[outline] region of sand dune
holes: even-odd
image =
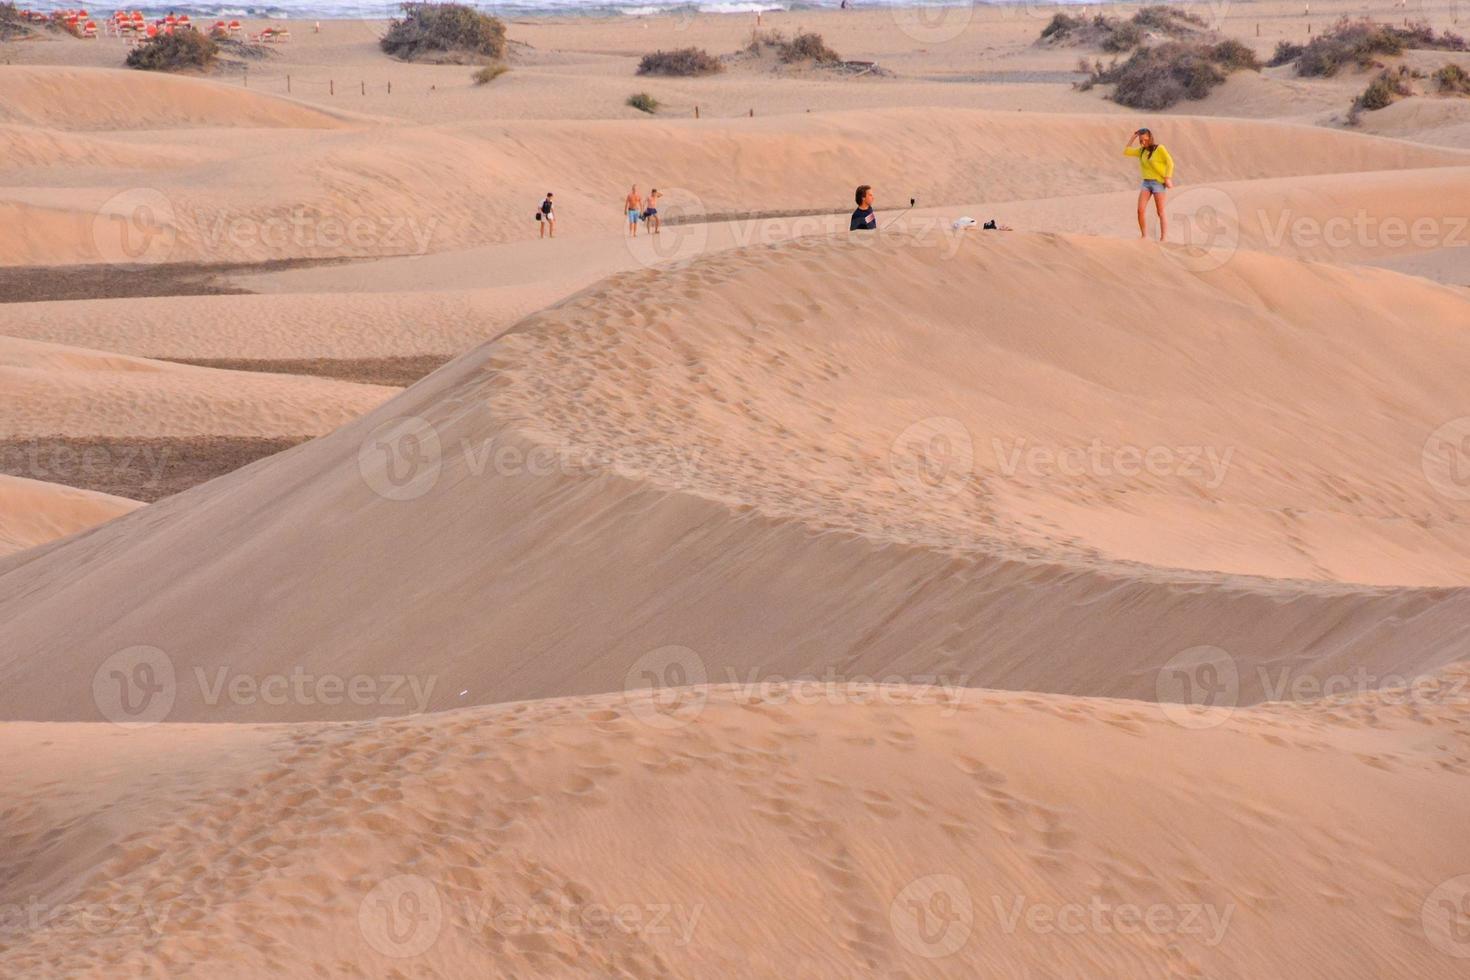
[[[112,726],[6,724],[2,772],[10,802],[0,904],[43,895],[41,925],[0,937],[0,971],[35,977],[200,972],[219,977],[348,975],[937,976],[1023,975],[1037,961],[1059,976],[1460,976],[1454,927],[1470,739],[1461,707],[1374,697],[1323,707],[1277,705],[1235,712],[1198,731],[1176,724],[1155,704],[915,688],[805,690],[779,684],[751,689],[684,689],[682,703],[665,691],[504,705],[367,725],[165,726],[128,731]],[[52,776],[88,791],[71,806]],[[50,861],[15,862],[10,855],[46,848]],[[1402,827],[1415,827],[1415,847],[1398,846]]]
[[[947,109],[899,109],[731,120],[524,122],[473,123],[418,128],[412,140],[385,142],[377,129],[336,133],[286,132],[218,166],[212,186],[231,188],[227,197],[200,186],[193,171],[156,169],[143,182],[134,172],[120,185],[48,194],[43,186],[12,189],[8,194],[72,217],[28,222],[28,233],[0,233],[0,262],[247,261],[294,257],[413,254],[524,238],[531,211],[548,186],[557,190],[569,234],[615,234],[620,225],[616,204],[630,183],[662,185],[669,213],[700,215],[846,207],[848,189],[860,179],[883,187],[891,206],[915,195],[927,204],[1024,200],[1090,194],[1132,186],[1116,122],[1105,117]],[[1190,183],[1466,165],[1467,154],[1324,130],[1300,131],[1269,122],[1177,117],[1170,121],[1169,142],[1181,163],[1180,180]],[[1045,146],[1046,152],[1017,167],[1016,145]],[[139,207],[147,207],[147,228],[134,228]],[[1271,152],[1289,137],[1291,154]]]
[[[1235,658],[1243,702],[1262,699],[1272,670],[1428,671],[1460,656],[1465,635],[1466,573],[1465,502],[1435,489],[1453,478],[1425,445],[1456,413],[1470,341],[1448,325],[1465,321],[1466,297],[1412,278],[1240,254],[1226,268],[1195,274],[1152,245],[1042,236],[972,236],[951,242],[816,240],[726,252],[667,270],[614,276],[440,371],[380,410],[298,450],[149,508],[64,547],[39,549],[0,565],[13,651],[0,668],[0,708],[12,718],[94,719],[86,694],[32,669],[36,658],[73,657],[78,684],[116,651],[141,643],[165,649],[181,679],[228,669],[266,674],[290,664],[389,672],[410,647],[420,668],[445,679],[429,707],[616,690],[640,655],[673,643],[695,648],[713,680],[734,671],[943,673],[977,686],[1155,698],[1160,668],[1190,647],[1215,645]],[[180,689],[172,720],[314,718],[303,706],[213,704],[192,680]],[[1147,270],[1162,313],[1139,308],[1135,285]],[[261,621],[249,596],[268,589],[274,615]],[[198,556],[190,575],[158,556]],[[564,627],[567,596],[577,596],[577,630]],[[57,628],[60,608],[91,610]]]
[[[846,57],[878,61],[883,77],[744,63],[702,79],[635,76],[641,53],[689,45],[730,53],[748,41],[751,14],[516,19],[509,74],[476,87],[466,66],[397,63],[376,47],[383,23],[330,21],[205,78],[121,71],[124,42],[43,35],[0,54],[0,689],[0,976],[415,977],[1459,977],[1470,953],[1470,858],[1463,843],[1470,755],[1470,426],[1464,380],[1470,367],[1470,137],[1464,100],[1414,97],[1342,128],[1366,72],[1303,80],[1284,68],[1238,73],[1205,100],[1140,114],[1073,86],[1084,50],[1035,43],[1055,7],[978,5],[766,13],[765,27],[818,31]],[[1260,3],[1196,11],[1263,56],[1345,13],[1460,30],[1452,4]],[[1118,151],[1135,125],[1151,125],[1179,160],[1169,246],[1136,240],[1136,166]],[[619,201],[631,182],[663,190],[664,234],[626,241]],[[852,186],[876,184],[885,234],[845,234]],[[549,188],[560,202],[557,240],[538,241],[530,211]],[[1015,234],[951,229],[960,214],[1014,224]],[[1459,55],[1423,51],[1386,61],[1428,71]],[[664,105],[651,117],[625,104],[641,88]]]
[[[267,127],[330,129],[345,125],[339,115],[210,80],[159,73],[74,67],[13,66],[0,75],[0,121],[60,130],[159,130],[172,128]]]
[[[102,136],[13,124],[0,124],[0,165],[6,173],[28,168],[68,166],[120,169],[139,169],[181,167],[205,162],[207,155],[193,148],[140,144]]]
[[[492,338],[516,320],[572,291],[522,286],[509,290],[488,289],[402,293],[238,295],[116,299],[15,304],[3,308],[5,332],[12,336],[151,357],[182,359],[232,359],[264,361],[291,358],[361,358],[435,354],[454,355]]]
[[[103,523],[140,506],[140,502],[61,485],[0,474],[0,556],[48,542]]]
[[[0,379],[6,387],[7,412],[0,422],[0,437],[23,438],[64,434],[71,436],[311,435],[326,432],[371,410],[392,395],[393,389],[325,380],[292,378],[251,372],[227,372],[12,338],[0,338]]]

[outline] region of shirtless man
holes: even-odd
[[[654,187],[648,196],[643,216],[649,227],[649,233],[656,235],[661,232],[661,220],[658,215],[657,204],[662,194]]]
[[[635,183],[630,190],[625,200],[625,209],[627,214],[630,237],[637,237],[638,223],[642,215],[642,200]]]

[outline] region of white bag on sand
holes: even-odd
[[[952,222],[952,227],[957,230],[975,226],[977,223],[975,219],[967,216],[963,216]]]

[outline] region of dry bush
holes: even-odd
[[[1408,49],[1466,50],[1466,41],[1454,33],[1437,34],[1429,25],[1421,24],[1402,27],[1344,18],[1323,34],[1314,38],[1302,48],[1295,58],[1295,73],[1302,77],[1333,77],[1345,66],[1352,65],[1362,69],[1373,67],[1376,56],[1396,56]],[[1278,47],[1278,55],[1285,53]]]
[[[1470,95],[1470,74],[1456,64],[1447,64],[1442,68],[1436,71],[1432,77],[1435,83],[1437,91],[1442,94]]]
[[[1266,64],[1270,67],[1276,67],[1296,61],[1301,56],[1305,49],[1305,45],[1283,40],[1278,43],[1272,57]]]
[[[510,67],[499,62],[485,65],[476,70],[472,75],[472,81],[477,85],[486,85],[508,71]]]
[[[1110,98],[1122,105],[1152,111],[1165,109],[1181,101],[1202,99],[1234,70],[1258,68],[1252,53],[1231,42],[1212,44],[1197,42],[1167,42],[1157,46],[1137,49],[1126,62],[1116,63],[1104,70],[1098,64],[1088,80],[1078,86],[1086,89],[1098,83],[1113,84],[1115,88]]]
[[[1408,71],[1401,66],[1397,72],[1382,71],[1354,101],[1349,111],[1348,119],[1351,124],[1357,125],[1363,111],[1375,111],[1385,108],[1399,99],[1413,94]]]
[[[629,96],[624,104],[649,114],[656,113],[661,104],[654,97],[644,91]]]
[[[713,74],[723,71],[724,67],[719,59],[711,55],[704,49],[689,47],[666,52],[661,50],[643,56],[637,70],[638,75],[657,75],[686,77]]]
[[[1135,13],[1131,19],[1132,23],[1145,30],[1157,31],[1173,37],[1183,37],[1202,32],[1208,25],[1203,18],[1178,8],[1164,5],[1156,5],[1143,8]]]
[[[1147,33],[1160,33],[1172,38],[1188,37],[1206,31],[1206,22],[1197,16],[1176,8],[1164,6],[1150,6],[1142,9],[1126,20],[1100,14],[1088,18],[1061,13],[1056,14],[1041,31],[1041,38],[1052,43],[1098,47],[1105,51],[1117,53],[1129,51],[1143,44]]]
[[[781,44],[778,50],[780,60],[789,63],[810,61],[819,64],[831,64],[843,60],[834,50],[827,46],[821,35],[813,32],[804,32]]]
[[[12,2],[0,2],[0,41],[29,36],[33,33],[28,23],[22,18],[16,5]]]
[[[402,5],[403,17],[393,20],[380,43],[382,50],[391,56],[402,60],[447,63],[471,62],[503,59],[506,52],[506,30],[502,21],[463,4],[410,2]]]
[[[185,70],[206,69],[213,65],[219,53],[219,46],[213,39],[199,31],[191,30],[179,30],[172,34],[160,34],[144,42],[130,51],[125,62],[128,67],[143,70],[172,72]]]

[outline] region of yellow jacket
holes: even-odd
[[[1145,156],[1141,147],[1129,146],[1124,149],[1125,155],[1139,158],[1142,179],[1162,182],[1172,177],[1174,170],[1174,161],[1164,146],[1157,144],[1155,150],[1150,156]]]

